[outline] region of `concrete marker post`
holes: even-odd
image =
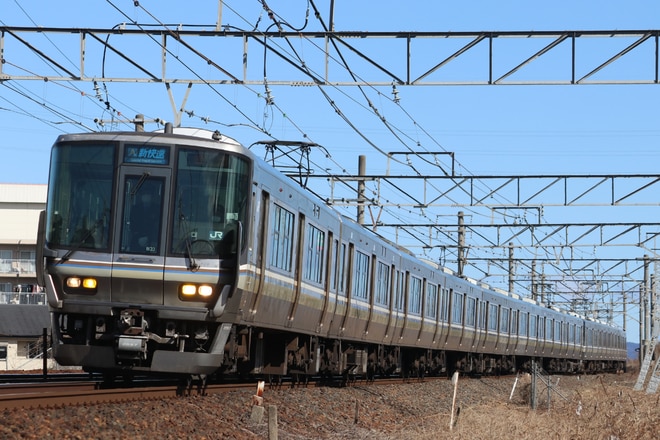
[[[278,440],[278,434],[277,405],[268,405],[268,436],[269,440]]]

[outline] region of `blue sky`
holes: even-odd
[[[412,137],[419,136],[418,126],[432,135],[433,139],[419,139],[431,149],[441,148],[455,152],[465,171],[474,174],[597,173],[654,173],[658,154],[655,145],[660,135],[654,113],[659,86],[591,86],[524,86],[398,87],[401,105],[414,119],[403,117],[398,108],[383,100],[374,103],[382,114]],[[657,29],[660,21],[660,3],[652,1],[564,1],[546,2],[512,1],[414,1],[402,9],[400,1],[351,2],[335,1],[335,29],[340,30],[403,31],[467,31]],[[63,0],[58,2],[3,0],[1,25],[109,28],[130,19],[149,24],[156,22],[145,10],[164,23],[215,24],[218,9],[216,1],[197,1],[194,8],[177,1],[142,1],[137,9],[130,0],[86,1]],[[0,165],[0,182],[45,183],[48,148],[59,132],[82,130],[66,123],[53,127],[20,112],[29,113],[56,123],[56,118],[5,87],[0,87],[0,150],[4,159]],[[276,137],[300,137],[302,132],[325,147],[351,172],[357,167],[356,151],[368,155],[378,168],[382,165],[373,155],[373,149],[361,142],[314,88],[274,87],[273,92],[278,105],[291,121],[303,128],[299,131],[276,111],[266,123]],[[115,107],[129,116],[133,111],[172,120],[170,105],[163,86],[109,85]],[[24,81],[18,84],[35,92],[35,98],[57,102],[87,127],[94,127],[92,120],[109,116],[78,94],[52,84]],[[343,92],[365,105],[355,87],[329,91],[337,101],[346,103],[342,110],[379,146],[401,149],[375,117],[349,103]],[[223,23],[246,29],[258,22],[263,30],[270,23],[259,2],[228,1],[223,9]],[[230,124],[247,123],[238,113],[220,109],[213,115],[217,99],[194,88],[189,109]],[[235,86],[225,86],[219,90],[254,120],[264,121],[264,100]],[[268,1],[273,11],[296,27],[304,23],[307,1]],[[476,60],[469,59],[456,67],[452,76],[465,79],[482,76]],[[221,130],[247,144],[264,136],[251,130],[226,130]],[[86,67],[88,73],[98,71],[90,52]],[[92,95],[91,83],[76,83],[78,89]],[[327,20],[328,1],[315,2]],[[308,29],[320,29],[312,14]],[[568,62],[553,63],[552,68],[568,68]],[[371,72],[357,68],[357,73],[368,79]],[[251,46],[251,56],[258,59],[257,47]],[[290,79],[287,70],[274,78]],[[184,119],[184,123],[201,124],[198,120]],[[547,75],[556,79],[563,74],[551,72]],[[5,56],[10,58],[14,52],[8,47]],[[183,87],[174,91],[182,99]],[[146,51],[157,52],[153,44]],[[304,56],[318,56],[308,51]],[[389,63],[385,56],[378,61]],[[391,62],[397,64],[398,53]],[[78,56],[75,50],[68,58]],[[22,60],[9,60],[20,65]]]
[[[572,174],[649,174],[658,173],[660,131],[656,109],[660,91],[659,85],[498,86],[399,86],[399,105],[392,102],[391,88],[364,88],[365,95],[404,140],[397,139],[368,107],[366,97],[355,87],[324,89],[343,114],[359,129],[361,136],[343,120],[316,87],[270,86],[277,106],[267,106],[263,98],[264,88],[226,85],[212,89],[194,85],[185,108],[195,116],[183,116],[183,124],[216,129],[246,145],[270,137],[297,140],[306,138],[326,148],[329,158],[318,152],[312,157],[318,172],[356,173],[358,154],[367,155],[367,174],[381,174],[388,164],[370,143],[385,151],[398,151],[418,145],[422,151],[454,151],[461,174],[490,175]],[[602,1],[561,0],[550,2],[522,1],[335,1],[334,25],[337,31],[488,31],[639,30],[660,29],[660,1]],[[100,129],[93,121],[113,116],[95,98],[92,83],[57,83],[38,81],[0,81],[0,183],[46,183],[50,145],[60,133]],[[1,0],[0,26],[108,28],[133,20],[144,25],[215,25],[218,14],[218,1],[141,0],[137,8],[132,0],[77,0],[43,1]],[[107,83],[101,90],[114,109],[129,117],[141,112],[151,118],[174,119],[164,85]],[[657,208],[612,211],[596,208],[585,210],[546,210],[544,221],[654,221],[659,217]],[[265,29],[271,24],[259,1],[225,0],[221,24],[243,29]],[[44,64],[35,56],[17,52],[7,36],[4,72],[19,75],[25,70],[44,70]],[[295,27],[304,25],[308,3],[304,0],[267,1],[275,14]],[[131,56],[146,62],[158,56],[157,42],[113,36],[111,41]],[[190,41],[199,51],[240,72],[240,53],[231,48],[223,53],[223,42]],[[530,69],[544,78],[565,78],[570,64],[565,60],[568,54],[565,47]],[[75,66],[78,53],[78,42],[35,36],[35,42]],[[483,58],[476,55],[447,69],[451,77],[466,80],[483,78]],[[634,76],[648,75],[653,47],[649,42],[629,63],[610,67],[616,75],[622,68]],[[608,59],[616,45],[581,40],[581,57],[597,64]],[[419,72],[441,59],[431,42],[416,42],[414,57]],[[388,68],[400,69],[403,62],[399,53],[390,53],[357,41]],[[98,52],[89,41],[85,73],[100,77],[103,68]],[[297,79],[299,74],[269,60],[268,79]],[[298,53],[315,69],[321,53],[308,45],[292,42]],[[349,57],[353,72],[364,78],[383,79],[363,64]],[[131,76],[131,71],[110,62],[104,66],[108,75]],[[520,54],[507,54],[505,42],[495,42],[503,60],[523,60]],[[482,224],[491,220],[493,213],[474,211],[470,221]],[[260,70],[258,45],[250,45],[251,68]],[[327,23],[330,0],[317,0],[316,4]],[[191,72],[170,57],[168,68],[189,76]],[[202,76],[218,74],[195,61],[194,70]],[[185,86],[173,86],[178,105],[182,102]],[[322,29],[310,11],[307,30]],[[416,216],[402,211],[392,216],[416,222]],[[432,215],[454,218],[456,210],[440,210]],[[416,163],[421,173],[437,173],[437,169]],[[391,172],[410,173],[410,169],[394,164]],[[320,184],[319,192],[329,194],[328,184]],[[615,250],[639,256],[642,250]],[[330,69],[342,76],[341,68],[334,63]],[[209,117],[212,123],[204,123],[199,116]],[[488,279],[497,284],[507,280]],[[185,51],[173,47],[176,55]]]
[[[458,160],[471,174],[596,173],[654,173],[657,156],[655,145],[660,135],[654,110],[660,88],[653,86],[524,86],[398,87],[401,105],[414,119],[403,117],[397,107],[383,101],[375,103],[380,112],[405,132],[417,137],[420,127],[432,135],[433,139],[421,139],[431,150],[440,147],[457,153]],[[402,9],[399,2],[351,2],[335,1],[335,26],[336,30],[407,31],[467,31],[656,29],[660,20],[660,3],[652,1],[566,1],[544,2],[514,1],[415,1]],[[156,21],[143,10],[147,10],[163,23],[215,24],[218,9],[216,1],[197,1],[194,8],[176,1],[141,1],[142,8],[135,8],[132,1],[83,1],[63,0],[58,2],[3,0],[2,25],[110,28],[129,19],[152,25]],[[0,148],[4,159],[0,165],[0,182],[46,182],[48,147],[59,132],[81,131],[81,127],[61,124],[54,128],[20,111],[50,120],[54,118],[4,86],[0,90],[0,129],[3,133]],[[281,115],[275,114],[265,123],[277,137],[300,137],[302,132],[331,151],[352,172],[357,166],[356,151],[373,157],[373,149],[356,139],[352,130],[335,113],[315,88],[271,87],[282,111],[303,130],[294,129]],[[163,86],[110,85],[116,108],[129,116],[134,111],[172,120],[170,105]],[[18,84],[33,91],[36,99],[54,100],[86,126],[94,128],[93,119],[108,117],[79,94],[52,84],[24,81]],[[225,2],[222,23],[246,29],[258,22],[263,30],[269,23],[259,1]],[[371,138],[385,147],[399,148],[374,115],[347,104],[342,109]],[[230,124],[246,123],[238,113],[220,109],[213,115],[217,100],[196,89],[192,93],[189,109]],[[235,86],[225,86],[219,90],[254,120],[264,120],[264,100]],[[278,15],[297,27],[304,22],[307,1],[267,2]],[[483,66],[472,65],[485,59],[476,57],[454,67],[451,75],[462,80],[483,76]],[[222,129],[245,144],[264,137],[258,133]],[[347,101],[340,94],[345,93],[365,105],[356,88],[329,91],[338,102]],[[88,51],[87,73],[101,71]],[[92,95],[91,83],[77,83],[78,89]],[[327,21],[328,1],[316,1]],[[270,70],[275,78],[290,79],[289,70],[279,74]],[[357,73],[369,80],[371,71],[357,67]],[[551,63],[552,68],[569,68],[568,62]],[[308,29],[320,29],[312,14]],[[258,59],[259,50],[252,45],[251,56]],[[564,74],[551,72],[547,75],[556,79]],[[199,124],[198,120],[184,119],[184,123]],[[147,53],[158,52],[152,43]],[[387,55],[377,59],[388,65]],[[174,91],[182,99],[183,87]],[[6,58],[15,53],[8,46]],[[398,54],[390,62],[396,68]],[[303,56],[319,56],[308,51]],[[415,60],[423,59],[423,55],[415,54]],[[77,50],[68,56],[75,59]]]

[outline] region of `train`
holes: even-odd
[[[53,355],[58,363],[108,375],[156,374],[210,377],[232,375],[259,377],[373,377],[404,375],[503,374],[526,370],[536,361],[550,372],[583,373],[626,369],[626,333],[621,328],[542,304],[522,296],[489,287],[415,255],[343,215],[255,155],[252,150],[216,131],[167,126],[157,131],[98,132],[60,135],[52,146],[46,208],[40,215],[36,261],[38,281],[45,289],[52,320]]]

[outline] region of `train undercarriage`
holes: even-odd
[[[79,315],[53,316],[58,359],[69,360],[64,365],[83,365],[89,371],[99,371],[111,377],[152,372],[221,376],[260,377],[277,383],[285,378],[292,383],[307,382],[310,378],[347,384],[359,379],[373,382],[376,378],[397,377],[412,379],[428,376],[451,377],[454,372],[474,376],[514,374],[518,372],[531,371],[533,361],[550,374],[563,373],[580,374],[602,372],[614,372],[625,369],[625,361],[595,361],[452,351],[369,343],[365,341],[351,341],[290,332],[227,324],[200,330],[199,324],[170,321],[152,325],[144,324],[151,318],[128,308],[118,314],[119,320],[86,317]]]
[[[531,371],[534,362],[550,374],[584,374],[604,372],[615,372],[625,370],[625,362],[615,361],[584,361],[580,360],[436,350],[416,347],[407,347],[324,338],[318,336],[279,332],[248,327],[238,329],[234,326],[225,349],[225,361],[218,374],[236,373],[242,376],[260,376],[276,382],[288,377],[292,384],[308,381],[311,377],[329,381],[340,381],[345,385],[359,379],[373,382],[376,378],[399,377],[411,379],[420,379],[429,376],[451,377],[455,371],[468,376],[505,375]]]

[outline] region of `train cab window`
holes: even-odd
[[[477,311],[477,299],[473,297],[467,297],[466,304],[465,325],[471,327],[476,327]]]
[[[273,219],[273,223],[270,246],[270,264],[274,267],[290,272],[292,268],[292,254],[294,230],[294,214],[279,205],[275,204]]]
[[[433,319],[437,319],[438,295],[438,288],[436,284],[426,283],[426,297],[425,316]]]
[[[412,314],[419,315],[421,314],[421,301],[422,281],[419,277],[411,276],[410,279],[408,312]]]
[[[352,293],[356,298],[368,300],[369,278],[369,256],[359,251],[355,251],[355,262],[353,276],[354,274],[353,280],[354,278]]]
[[[459,324],[463,323],[463,316],[464,298],[463,294],[458,292],[454,292],[452,298],[452,323]]]
[[[374,300],[376,304],[385,306],[389,306],[389,300],[390,268],[388,265],[381,262],[378,262],[377,274],[375,282],[375,298]]]
[[[492,331],[496,331],[498,327],[498,306],[495,304],[489,304],[488,311],[488,330]]]
[[[114,144],[100,144],[92,142],[85,143],[55,144],[51,157],[51,170],[48,188],[48,205],[46,215],[46,239],[48,246],[108,250],[110,243],[110,225],[116,164]]]
[[[196,256],[218,256],[222,258],[233,258],[237,255],[238,233],[242,231],[241,243],[245,246],[246,242],[248,207],[250,196],[249,162],[242,157],[221,151],[189,148],[179,148],[177,154],[173,209],[172,216],[173,221],[171,251],[176,254],[192,253]],[[239,229],[239,223],[245,226]]]
[[[323,269],[325,257],[325,232],[308,223],[306,227],[307,232],[306,250],[304,272],[304,278],[315,283],[322,283],[323,279]]]
[[[124,180],[123,209],[122,215],[121,244],[120,252],[146,254],[159,254],[162,225],[162,218],[163,202],[165,191],[165,179],[161,177],[147,177],[147,175],[137,175],[135,176],[126,176]]]

